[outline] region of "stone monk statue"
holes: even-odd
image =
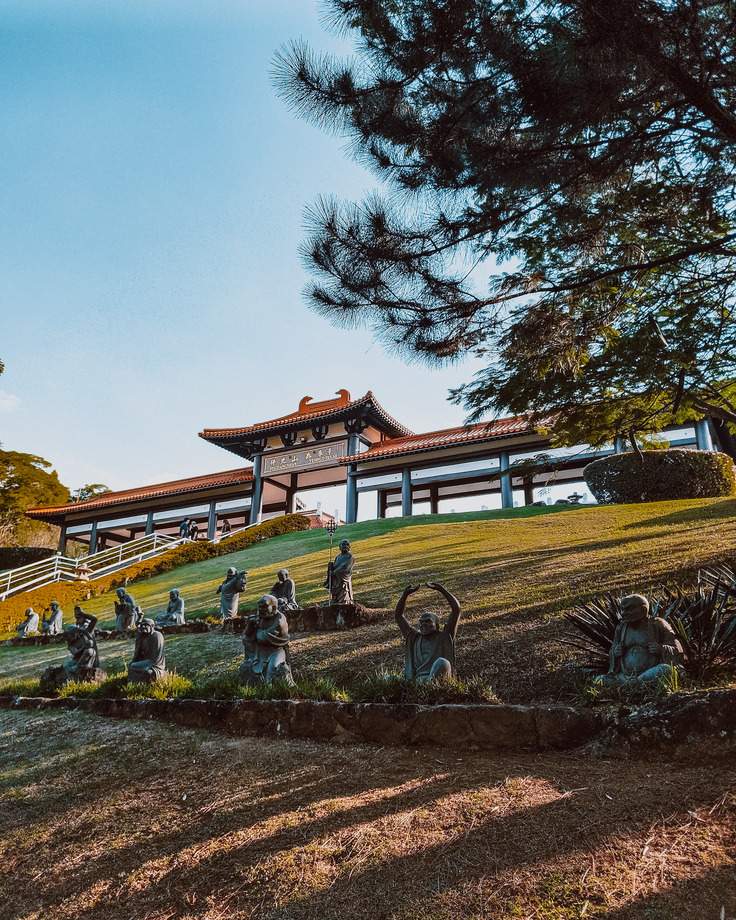
[[[91,634],[94,634],[94,630],[99,618],[87,613],[79,606],[75,606],[74,611],[75,625],[86,630]]]
[[[116,595],[118,599],[115,603],[116,624],[115,628],[120,631],[124,631],[133,627],[137,620],[136,604],[132,596],[122,586],[116,590]]]
[[[430,582],[425,585],[440,594],[449,604],[450,614],[445,626],[441,629],[439,615],[430,611],[421,612],[418,622],[418,628],[413,627],[406,618],[404,611],[408,597],[420,590],[421,585],[407,585],[396,607],[395,618],[406,644],[405,653],[405,678],[421,683],[426,683],[455,676],[455,640],[461,612],[458,600],[441,583]]]
[[[59,635],[63,630],[63,612],[57,601],[50,602],[50,615],[48,619],[44,616],[42,632],[46,635]]]
[[[296,597],[296,589],[294,580],[290,577],[287,569],[280,569],[277,573],[277,582],[272,586],[271,595],[277,598],[279,609],[281,611],[298,609]]]
[[[185,624],[185,604],[183,599],[180,595],[179,589],[172,589],[169,593],[169,599],[166,610],[156,618],[156,626],[172,626]]]
[[[239,678],[242,683],[252,685],[282,680],[290,685],[294,684],[289,659],[289,640],[288,625],[285,615],[279,611],[277,599],[272,595],[264,595],[258,602],[256,613],[250,616],[243,636],[245,658],[239,672]]]
[[[25,610],[25,618],[18,626],[16,630],[18,638],[26,638],[38,633],[39,623],[39,615],[30,607]]]
[[[240,593],[245,589],[247,581],[247,571],[239,572],[235,567],[229,567],[224,580],[217,588],[217,593],[220,594],[220,616],[223,620],[230,617],[237,617],[238,611]]]
[[[333,562],[329,562],[327,578],[325,584],[330,590],[332,604],[353,604],[352,576],[354,565],[354,557],[351,551],[351,543],[347,540],[342,540],[339,545],[340,551]]]
[[[623,597],[621,601],[622,617],[616,628],[610,652],[609,673],[596,677],[595,682],[604,686],[613,686],[633,682],[654,682],[670,676],[682,660],[682,648],[671,626],[662,618],[649,616],[649,600],[641,595],[636,594]]]
[[[73,679],[84,676],[84,672],[89,669],[98,669],[100,665],[98,649],[94,633],[82,627],[76,625],[68,628],[65,633],[69,652],[71,657],[63,666],[69,679]]]
[[[150,618],[144,617],[137,628],[133,658],[128,667],[128,681],[134,683],[152,683],[158,679],[166,676],[166,669],[164,653],[164,637],[161,632],[156,630],[154,621]]]

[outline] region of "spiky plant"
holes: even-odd
[[[672,626],[683,648],[685,669],[689,676],[698,681],[706,679],[720,668],[736,669],[736,594],[728,585],[717,580],[711,584],[699,584],[693,592],[680,596],[662,615]]]
[[[563,614],[565,618],[575,630],[575,636],[560,640],[565,644],[585,653],[584,667],[595,673],[607,673],[609,666],[609,655],[616,628],[621,619],[621,598],[607,593]]]
[[[736,596],[736,572],[733,568],[726,564],[718,564],[701,569],[698,573],[698,584],[712,587],[718,585],[721,591],[732,596]]]

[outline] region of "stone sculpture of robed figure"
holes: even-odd
[[[239,676],[242,683],[249,684],[269,683],[276,680],[282,680],[289,684],[294,684],[289,661],[289,636],[287,619],[279,610],[277,599],[272,595],[264,595],[258,602],[257,612],[249,617],[243,637],[245,652],[245,659],[240,669]]]
[[[450,614],[445,626],[441,628],[439,616],[432,611],[425,611],[420,614],[417,629],[409,623],[404,612],[408,597],[420,590],[421,585],[407,585],[396,607],[395,619],[405,640],[405,675],[407,679],[423,683],[453,677],[455,673],[455,640],[461,612],[458,600],[442,584],[431,582],[425,586],[440,594],[449,604]]]
[[[161,632],[157,631],[153,619],[144,617],[141,621],[137,629],[133,658],[128,668],[128,682],[151,683],[167,675],[164,654],[164,637]]]
[[[352,574],[354,566],[354,560],[349,540],[342,540],[339,545],[340,551],[334,560],[329,563],[325,587],[329,587],[332,604],[353,604]]]

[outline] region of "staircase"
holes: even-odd
[[[133,564],[158,556],[187,542],[189,538],[175,538],[160,534],[152,534],[124,543],[119,546],[77,558],[66,557],[58,554],[34,563],[0,573],[0,602],[12,595],[54,583],[93,580]]]

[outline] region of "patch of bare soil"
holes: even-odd
[[[613,762],[575,755],[490,758],[486,755],[241,739],[149,723],[117,722],[75,712],[44,713],[0,711],[0,913],[4,920],[133,920],[291,918],[540,918],[546,920],[604,916],[610,920],[736,919],[736,776],[729,762],[670,766],[661,762]]]

